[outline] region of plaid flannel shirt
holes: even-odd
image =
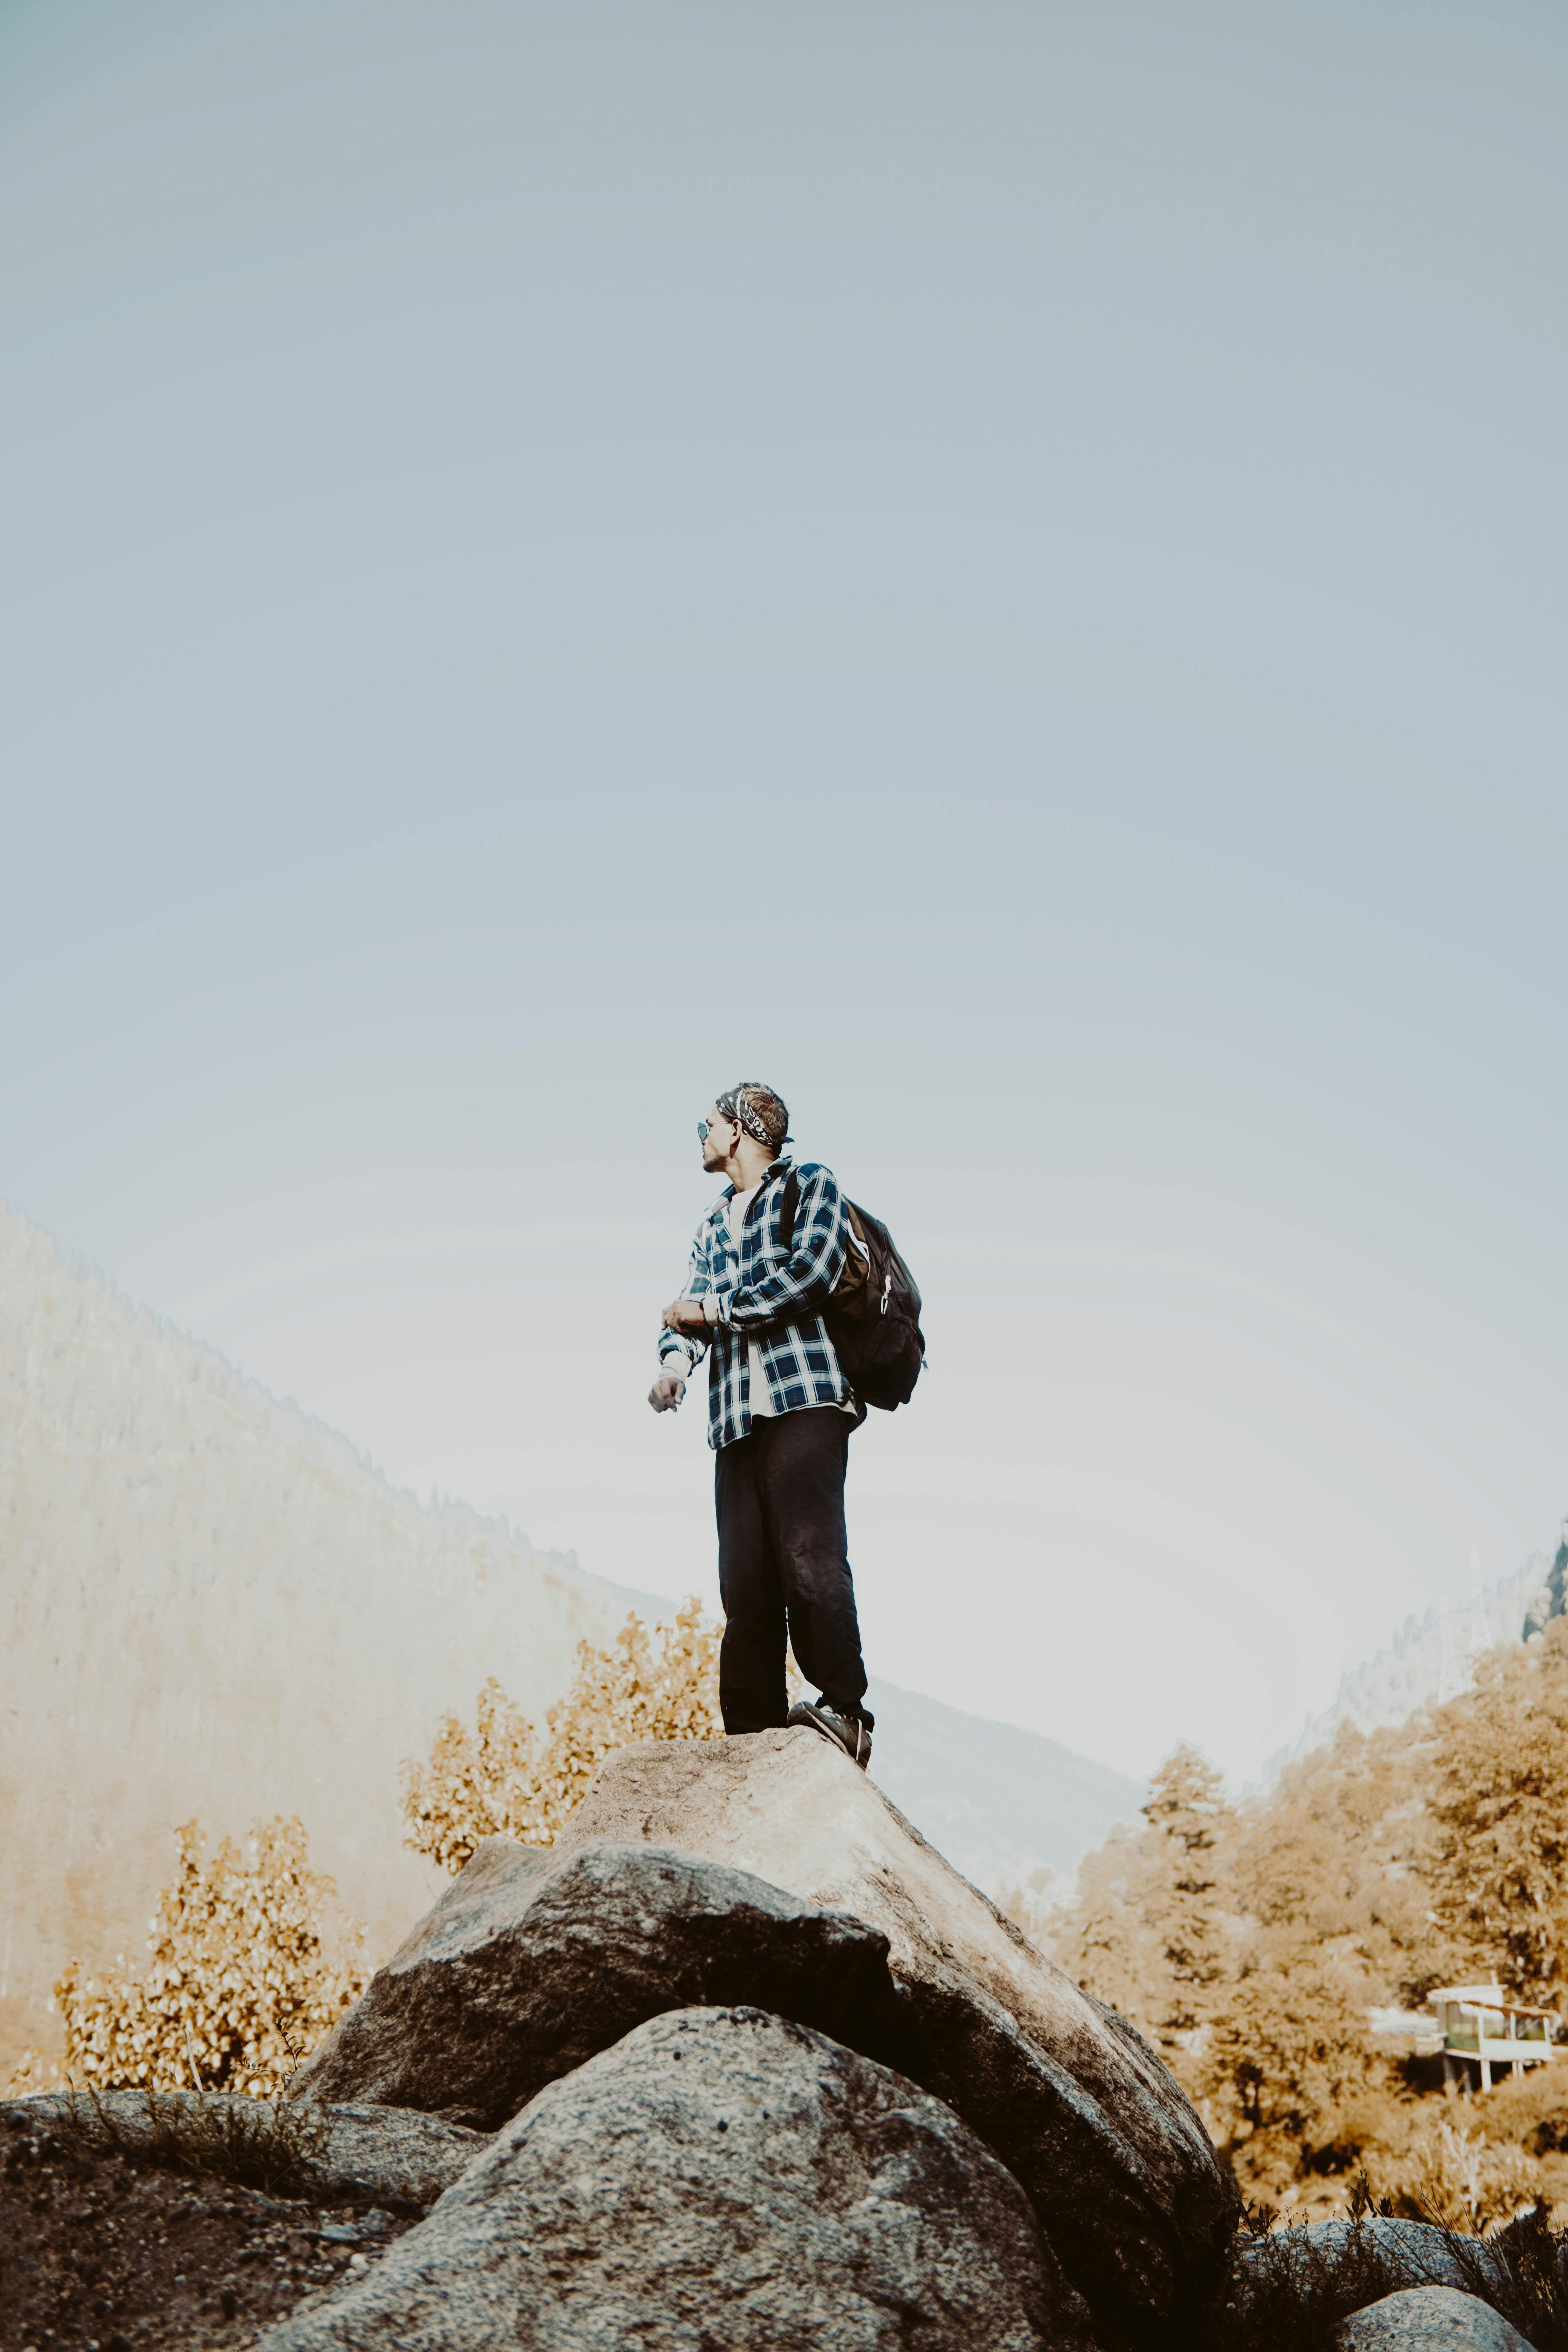
[[[830,1170],[811,1162],[797,1169],[798,1202],[790,1250],[784,1247],[782,1208],[786,1160],[773,1161],[746,1214],[739,1251],[731,1234],[727,1208],[734,1188],[728,1186],[698,1227],[682,1297],[715,1299],[718,1319],[706,1336],[662,1331],[658,1349],[663,1369],[687,1378],[705,1350],[710,1351],[709,1444],[716,1449],[746,1435],[751,1429],[749,1345],[755,1340],[774,1415],[813,1406],[845,1405],[852,1395],[820,1314],[843,1268],[850,1233],[842,1195]]]

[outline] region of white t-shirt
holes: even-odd
[[[756,1341],[752,1339],[748,1344],[748,1361],[750,1412],[752,1418],[773,1417],[773,1409],[765,1372]],[[741,1248],[742,1230],[747,1211],[761,1187],[760,1182],[744,1192],[735,1192],[728,1204],[727,1213],[731,1237],[738,1252]]]

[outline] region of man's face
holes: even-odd
[[[739,1130],[738,1123],[713,1106],[706,1115],[707,1135],[702,1139],[702,1156],[704,1170],[710,1172],[721,1171],[733,1149]]]

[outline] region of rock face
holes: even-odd
[[[487,2137],[406,2109],[340,2103],[306,2117],[296,2137],[300,2189],[329,2200],[368,2195],[394,2205],[430,2205],[489,2143]],[[100,2094],[94,2101],[56,2094],[0,2104],[0,2126],[16,2120],[31,2128],[64,2127],[134,2156],[152,2158],[176,2138],[192,2147],[225,2139],[229,2120],[240,2133],[267,2129],[276,2115],[271,2103],[226,2094],[117,2092]]]
[[[1531,2352],[1526,2340],[1501,2315],[1478,2297],[1441,2285],[1402,2290],[1350,2316],[1335,2332],[1334,2341],[1339,2352]]]
[[[890,2056],[898,2023],[883,1934],[718,1863],[647,1846],[590,1842],[562,1857],[497,1838],[484,1842],[458,1878],[291,2081],[290,2097],[379,2102],[492,2131],[543,2087],[660,2011],[693,2005],[744,2001],[812,2025],[877,2056]]]
[[[807,1904],[851,1915],[887,1937],[902,2029],[898,2065],[952,2107],[998,2154],[1025,2188],[1066,2272],[1086,2298],[1106,2343],[1165,2341],[1220,2280],[1238,2201],[1195,2113],[1173,2077],[1129,2025],[1080,1991],[939,1856],[853,1765],[808,1730],[791,1730],[706,1743],[650,1743],[611,1755],[555,1853],[611,1841],[671,1846],[752,1874]]]
[[[261,2339],[267,2352],[490,2352],[502,2343],[526,2352],[756,2352],[813,2346],[830,2352],[1092,2352],[1085,2313],[1044,2246],[1028,2204],[1010,2174],[946,2108],[896,2074],[805,2028],[749,2008],[683,2010],[654,2019],[537,2096],[363,2282]]]

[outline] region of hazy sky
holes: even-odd
[[[927,1289],[931,1368],[913,1405],[855,1440],[851,1542],[872,1670],[1142,1771],[1181,1735],[1246,1774],[1405,1615],[1516,1567],[1568,1509],[1568,19],[1559,6],[1201,4],[527,5],[527,0],[0,0],[0,1193],[156,1308],[345,1431],[398,1482],[462,1496],[626,1583],[713,1594],[710,1470],[700,1408],[658,1422],[646,1408],[655,1325],[706,1200],[693,1124],[722,1084],[763,1076],[791,1101],[798,1140],[890,1222]]]

